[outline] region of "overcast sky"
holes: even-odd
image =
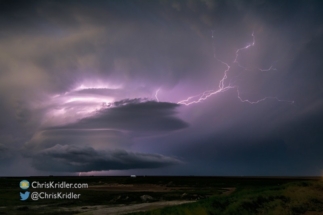
[[[0,1],[0,176],[57,175],[219,175],[241,176],[256,175],[272,176],[277,175],[323,175],[323,1],[269,0],[228,0],[146,1],[140,0],[70,1]]]

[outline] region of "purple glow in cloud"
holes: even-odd
[[[48,120],[43,124],[53,126],[62,125],[66,123],[72,123],[83,118],[89,117],[95,114],[99,110],[113,107],[114,102],[124,99],[126,97],[115,96],[111,95],[112,90],[116,92],[124,89],[123,84],[108,84],[101,81],[99,82],[89,82],[86,84],[82,83],[70,91],[60,95],[56,95],[52,97],[52,103],[55,106],[49,110],[44,118]],[[233,83],[232,78],[230,80],[229,73],[231,68],[235,65],[242,69],[242,72],[250,69],[244,66],[238,61],[240,54],[240,52],[245,51],[256,45],[255,36],[252,32],[252,42],[248,44],[244,47],[240,48],[235,51],[235,57],[231,65],[217,58],[214,51],[214,57],[217,61],[226,66],[226,68],[220,81],[217,90],[208,90],[196,95],[190,96],[186,99],[178,101],[177,104],[188,105],[199,103],[214,95],[225,92],[232,89],[236,89],[237,93],[237,98],[242,102],[246,102],[250,104],[255,104],[269,99],[273,99],[279,102],[284,102],[293,103],[295,101],[279,99],[278,97],[268,96],[262,98],[254,101],[247,99],[243,99],[237,83]],[[155,92],[154,96],[156,101],[159,102],[158,94],[162,88],[158,88]],[[266,71],[277,70],[272,65],[267,69],[257,69],[260,71]],[[141,95],[133,97],[138,99]],[[212,38],[214,38],[213,31],[212,32]]]
[[[189,105],[199,103],[205,100],[211,96],[214,95],[225,92],[226,91],[232,89],[236,89],[237,91],[237,98],[242,102],[246,102],[250,104],[256,104],[260,102],[264,101],[268,99],[273,99],[277,101],[282,102],[294,103],[294,101],[288,100],[283,100],[276,97],[271,96],[267,96],[262,98],[255,101],[252,101],[247,99],[243,99],[240,95],[239,86],[235,85],[232,85],[231,81],[230,80],[228,84],[225,84],[225,82],[228,78],[228,73],[233,65],[225,62],[221,60],[216,57],[215,52],[214,54],[214,58],[218,61],[226,66],[222,79],[219,81],[219,85],[217,90],[208,90],[196,95],[191,96],[186,99],[177,102],[178,104]],[[239,56],[239,53],[244,50],[247,50],[252,47],[255,46],[255,37],[253,32],[252,35],[253,41],[244,47],[242,48],[237,49],[235,53],[235,58],[233,62],[233,64],[236,64],[241,68],[244,70],[248,70],[249,69],[243,66],[242,66],[238,60]],[[265,71],[276,70],[276,68],[275,68],[271,65],[269,69],[258,69],[261,71]],[[212,38],[214,38],[213,31],[212,32]]]
[[[70,123],[83,118],[93,115],[97,111],[103,108],[108,108],[113,107],[113,102],[123,99],[122,97],[111,96],[107,95],[109,90],[119,91],[125,88],[120,84],[108,84],[101,81],[99,82],[90,82],[86,84],[82,83],[70,91],[65,93],[62,95],[56,95],[52,97],[52,102],[57,106],[48,112],[45,118],[55,118],[55,121],[59,121],[62,116],[66,121],[66,118],[71,118],[66,122]],[[231,68],[236,65],[244,71],[250,69],[242,65],[238,60],[240,53],[253,47],[256,43],[254,33],[251,33],[253,41],[244,47],[240,48],[235,51],[235,57],[231,65],[225,62],[216,57],[215,52],[214,55],[215,59],[226,67],[223,73],[222,79],[219,81],[218,90],[208,90],[196,95],[190,96],[186,99],[178,101],[177,104],[189,105],[199,103],[214,95],[225,92],[232,89],[236,89],[237,93],[237,98],[242,102],[246,102],[250,104],[255,104],[269,99],[273,99],[280,102],[294,103],[295,101],[279,99],[278,97],[268,96],[262,98],[254,101],[247,99],[243,99],[238,85],[232,81],[233,78],[229,79],[229,73]],[[266,71],[277,70],[272,65],[267,69],[258,68],[259,71]],[[162,88],[158,88],[155,92],[154,96],[156,101],[159,102],[158,94]],[[213,32],[212,30],[212,38],[214,38]],[[52,125],[57,125],[57,122]],[[138,98],[136,95],[134,98]]]

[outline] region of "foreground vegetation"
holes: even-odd
[[[62,189],[53,190],[39,189],[27,189],[31,192],[36,191],[56,192],[56,191],[81,193],[81,198],[77,200],[65,200],[53,199],[34,201],[30,199],[26,201],[20,201],[19,193],[21,190],[18,183],[24,178],[0,178],[0,214],[21,214],[25,215],[30,214],[34,215],[39,214],[45,215],[56,214],[68,215],[81,213],[89,215],[93,212],[87,209],[91,207],[113,207],[123,205],[123,206],[164,201],[171,201],[175,200],[184,201],[195,201],[197,202],[181,205],[168,207],[144,212],[132,213],[132,215],[215,215],[219,214],[228,215],[276,214],[283,215],[316,215],[323,214],[323,180],[319,178],[263,178],[255,177],[251,178],[245,177],[195,177],[139,177],[135,178],[125,177],[28,177],[28,181],[37,181],[41,182],[56,181],[58,182],[65,181],[69,183],[89,183],[89,189],[72,189],[68,190]],[[130,190],[139,185],[144,187],[147,190]],[[113,184],[122,185],[120,190],[108,186]],[[96,186],[106,186],[106,188],[92,189]],[[141,197],[150,196],[145,200]]]
[[[190,204],[170,207],[146,212],[132,213],[132,215],[211,215],[215,215],[219,214],[224,215],[244,215],[261,214],[276,215],[319,214],[323,214],[323,181],[304,181],[302,182],[293,182],[282,185],[263,187],[241,187],[235,192],[230,195],[224,196],[216,196]]]

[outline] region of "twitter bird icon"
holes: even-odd
[[[24,201],[28,199],[30,194],[31,193],[27,191],[24,193],[20,192],[21,201]]]

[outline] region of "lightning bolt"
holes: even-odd
[[[278,70],[274,67],[273,66],[272,64],[268,69],[263,69],[259,68],[257,69],[263,72],[265,72],[273,70]]]
[[[177,102],[177,104],[189,105],[199,103],[207,99],[211,96],[221,93],[231,89],[236,89],[237,93],[237,98],[242,102],[246,102],[250,104],[256,104],[266,100],[271,99],[275,100],[279,102],[287,102],[292,104],[295,102],[293,101],[287,100],[283,100],[276,97],[270,96],[265,97],[261,99],[255,101],[251,101],[247,99],[243,99],[240,95],[239,87],[234,85],[233,86],[231,82],[227,84],[226,85],[226,81],[228,78],[228,72],[230,71],[232,64],[227,63],[223,61],[216,57],[214,47],[214,43],[213,45],[214,57],[217,61],[226,66],[226,68],[224,71],[222,79],[219,81],[219,85],[217,90],[208,90],[196,95],[191,96],[186,99]],[[240,52],[247,50],[254,46],[255,46],[256,42],[254,32],[251,34],[252,38],[252,42],[247,45],[244,47],[237,49],[235,53],[235,57],[233,63],[237,65],[244,70],[250,70],[250,69],[242,65],[238,60]],[[273,70],[277,70],[272,64],[268,69],[256,68],[260,71],[265,72]],[[212,31],[212,38],[214,38],[214,31]],[[157,97],[157,93],[156,91],[156,95]]]
[[[155,97],[157,102],[159,102],[158,95],[159,90],[160,92],[160,87],[155,93]]]

